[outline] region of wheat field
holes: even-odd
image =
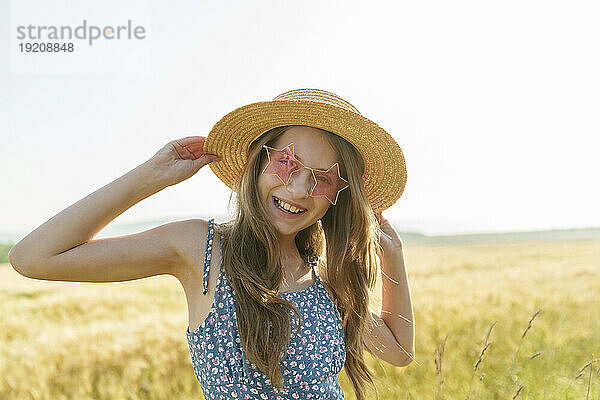
[[[394,367],[367,354],[367,361],[374,370],[380,399],[600,399],[600,287],[600,241],[408,246],[404,250],[415,314],[416,340],[416,360],[405,368]],[[41,281],[22,277],[6,263],[0,266],[0,399],[202,399],[201,388],[194,375],[185,334],[187,319],[185,295],[178,281],[166,275],[128,282],[99,284]],[[339,377],[347,399],[355,399],[348,377],[342,372]],[[369,389],[369,398],[375,398],[374,390]]]

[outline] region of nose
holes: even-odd
[[[292,172],[289,181],[287,185],[287,189],[294,197],[299,198],[306,198],[310,196],[311,190],[315,183],[311,171],[305,168],[303,168]]]

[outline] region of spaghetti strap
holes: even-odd
[[[208,291],[208,282],[210,266],[212,249],[213,235],[213,230],[214,218],[211,218],[208,222],[208,231],[206,247],[204,263],[203,284],[203,294],[206,295]]]
[[[315,274],[317,280],[319,278],[318,271],[319,256],[309,256],[307,262],[308,260],[309,265],[311,265],[312,269]]]
[[[223,234],[221,228],[219,224],[217,224],[218,229],[217,230],[219,234],[219,239],[220,253],[219,253],[221,261],[220,264],[221,268],[220,269],[221,272],[223,269]]]
[[[223,263],[224,265],[223,246],[223,234],[221,230],[220,225],[218,229],[219,234],[219,238],[220,254],[219,252],[220,258],[220,266],[219,273],[223,275],[224,267]]]

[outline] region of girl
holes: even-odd
[[[396,366],[406,366],[414,357],[414,319],[400,236],[381,213],[400,197],[407,181],[403,153],[390,134],[360,114],[352,105],[335,94],[317,89],[298,89],[281,94],[271,101],[255,103],[236,109],[221,119],[206,137],[192,136],[170,142],[140,166],[62,211],[17,243],[9,253],[9,261],[20,274],[37,279],[90,282],[117,282],[164,274],[174,275],[183,286],[188,303],[189,325],[186,331],[193,367],[206,399],[344,399],[337,375],[344,366],[358,399],[364,399],[366,381],[374,386],[373,375],[363,360],[363,349]],[[165,224],[147,231],[126,236],[93,240],[94,235],[128,208],[156,192],[187,179],[206,165],[236,193],[236,218],[219,225],[212,220],[193,219]],[[368,309],[380,265],[383,277],[381,316]]]

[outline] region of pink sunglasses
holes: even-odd
[[[311,168],[306,166],[295,157],[294,144],[291,143],[282,149],[277,149],[264,145],[262,146],[266,149],[269,161],[262,172],[264,174],[278,176],[284,185],[288,184],[292,173],[296,172],[302,169],[308,169],[311,173],[313,180],[310,196],[314,197],[321,196],[326,197],[332,205],[336,204],[340,191],[348,187],[348,181],[340,176],[338,161],[326,170]]]

